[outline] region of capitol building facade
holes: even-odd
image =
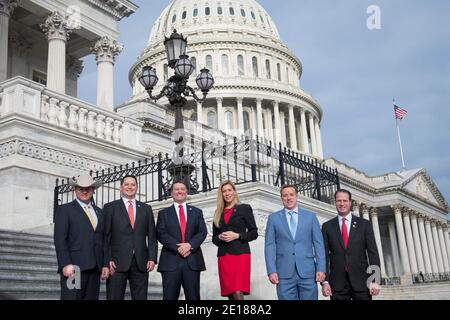
[[[139,194],[151,204],[156,215],[159,209],[172,204],[164,196],[165,188],[159,184],[170,175],[151,169],[154,163],[164,164],[173,150],[174,112],[166,98],[152,102],[138,79],[144,66],[153,66],[160,81],[153,91],[159,92],[173,72],[167,63],[164,41],[175,29],[188,39],[187,53],[198,73],[203,66],[209,69],[216,82],[203,104],[190,99],[183,109],[184,123],[194,165],[196,152],[204,153],[204,141],[219,143],[234,141],[234,155],[211,153],[206,166],[201,160],[196,168],[200,188],[188,198],[192,204],[202,208],[210,233],[203,246],[207,269],[202,275],[202,298],[219,299],[216,250],[210,238],[218,182],[226,178],[236,181],[241,200],[252,205],[259,229],[259,239],[252,244],[252,299],[274,299],[277,293],[267,279],[264,260],[264,230],[268,215],[280,208],[279,187],[283,178],[301,185],[310,182],[311,169],[323,173],[324,179],[339,178],[325,188],[301,194],[299,207],[316,212],[321,224],[337,215],[330,195],[338,185],[353,192],[353,213],[371,221],[381,258],[383,283],[381,299],[450,299],[450,244],[447,202],[424,168],[371,176],[334,158],[324,158],[320,123],[326,108],[301,87],[302,63],[283,42],[269,13],[255,0],[173,0],[155,21],[147,45],[128,72],[133,95],[118,107],[113,103],[114,83],[113,74],[116,58],[124,48],[118,41],[118,25],[123,18],[131,19],[139,7],[128,0],[73,0],[68,5],[65,1],[23,0],[0,0],[0,173],[2,178],[0,200],[4,207],[0,216],[0,260],[11,261],[10,265],[0,263],[0,292],[14,294],[23,283],[7,273],[18,263],[17,250],[4,244],[1,232],[52,235],[54,207],[73,197],[61,189],[61,180],[90,170],[104,181],[104,186],[97,194],[97,204],[102,205],[117,194],[116,179],[123,172],[137,173],[145,186]],[[82,58],[94,54],[97,65],[97,101],[95,105],[77,98],[77,81],[83,70]],[[237,155],[236,149],[246,153],[248,140],[258,146],[256,165]],[[155,272],[150,275],[150,286],[161,283],[160,275]],[[283,171],[282,155],[292,170]],[[237,168],[230,174],[230,163]],[[194,79],[190,79],[189,85],[196,87]],[[43,288],[40,297],[45,297],[46,292]]]

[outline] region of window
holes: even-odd
[[[259,76],[258,69],[258,64],[257,57],[253,57],[252,60],[253,75],[254,77],[258,77]]]
[[[242,55],[238,55],[237,57],[238,73],[239,76],[245,75],[244,59]]]
[[[266,69],[266,77],[267,79],[271,79],[271,71],[270,62],[267,58],[265,63]]]
[[[209,111],[207,115],[207,122],[208,126],[212,127],[213,128],[217,127],[216,126],[216,113],[213,111]]]
[[[182,19],[185,20],[187,16],[187,11],[183,11],[182,15]]]
[[[211,8],[207,7],[205,9],[205,15],[208,16],[210,15],[210,9]]]
[[[264,20],[262,16],[263,15],[260,15],[260,19],[263,24],[264,24]]]
[[[244,9],[242,9],[240,10],[241,14],[242,17],[246,17],[246,14]]]
[[[172,18],[172,23],[175,23],[176,21],[176,14],[174,14]]]
[[[290,81],[289,73],[289,69],[290,68],[286,67],[286,80],[288,84]]]
[[[224,53],[221,57],[222,73],[224,75],[228,75],[229,73],[229,69],[228,56],[225,54]]]
[[[205,60],[206,66],[206,68],[210,70],[211,74],[212,73],[213,67],[212,57],[211,55],[207,55]]]
[[[233,113],[230,111],[226,111],[225,114],[226,126],[226,130],[230,130],[234,129],[233,118]]]
[[[164,81],[167,81],[168,77],[168,66],[169,65],[165,64],[163,66],[163,73]]]
[[[191,57],[190,59],[192,64],[194,68],[194,73],[197,69],[197,64],[196,57]]]
[[[291,144],[291,140],[289,126],[289,121],[288,117],[285,117],[284,122],[285,129],[286,135],[286,144],[288,147],[292,149],[294,147]]]
[[[249,131],[250,125],[250,118],[249,113],[248,111],[244,111],[243,114],[244,130],[245,133],[248,129]]]
[[[278,81],[281,81],[281,67],[280,63],[277,63],[277,75]]]
[[[47,85],[47,75],[41,72],[34,70],[33,69],[33,73],[32,80],[39,83],[43,85]]]
[[[251,10],[251,15],[254,21],[255,19],[256,21],[256,16],[254,12],[252,11]]]
[[[218,15],[222,15],[223,13],[222,7],[218,7],[217,10]]]
[[[235,12],[233,7],[230,7],[229,10],[230,15],[233,16],[235,15]]]
[[[196,7],[193,11],[193,17],[197,17],[198,15],[198,10]]]

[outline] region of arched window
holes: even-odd
[[[266,69],[266,77],[267,79],[271,79],[271,70],[269,58],[268,60],[267,58],[265,63]]]
[[[213,68],[212,56],[211,55],[207,55],[205,60],[206,68],[209,69],[212,74]]]
[[[277,63],[277,75],[278,81],[281,81],[281,67],[280,63]]]
[[[205,7],[205,15],[208,16],[210,15],[210,8],[209,7]]]
[[[183,11],[182,15],[182,19],[185,20],[187,16],[187,11]]]
[[[290,81],[289,72],[289,68],[287,65],[286,70],[286,80],[288,84]]]
[[[190,59],[192,64],[194,68],[194,74],[197,69],[197,64],[196,57],[191,57]]]
[[[248,111],[244,111],[243,114],[244,130],[245,133],[248,129],[249,131],[250,125],[250,116]]]
[[[264,20],[262,16],[263,15],[260,15],[260,19],[263,24],[264,24]]]
[[[172,18],[172,23],[175,23],[176,21],[176,14],[174,14]]]
[[[246,13],[244,9],[242,9],[240,10],[241,14],[242,17],[246,17]]]
[[[197,17],[198,15],[198,9],[196,8],[194,9],[193,10],[193,17]]]
[[[253,57],[252,60],[253,75],[254,77],[258,77],[259,76],[258,69],[258,64],[257,57]]]
[[[221,57],[222,74],[224,75],[228,75],[229,73],[229,65],[228,56],[225,54],[224,53]]]
[[[244,59],[242,55],[238,55],[237,57],[238,73],[239,76],[245,75]]]
[[[213,128],[217,127],[216,126],[216,113],[213,111],[209,111],[207,115],[207,122],[208,126],[212,127]]]
[[[223,13],[222,7],[218,7],[217,10],[218,15],[222,15]]]
[[[233,16],[235,15],[235,12],[233,7],[230,7],[229,10],[230,15]]]
[[[233,113],[231,111],[227,110],[225,113],[226,126],[226,130],[229,131],[233,129],[234,129]]]
[[[169,65],[165,64],[163,66],[163,75],[164,81],[167,81],[168,77],[168,66]]]
[[[255,19],[256,21],[256,16],[254,12],[252,11],[251,10],[251,15],[254,21]]]

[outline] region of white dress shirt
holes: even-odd
[[[342,233],[342,228],[343,218],[347,219],[346,220],[345,224],[346,223],[348,233],[348,237],[350,235],[351,227],[352,216],[352,212],[350,212],[344,217],[343,217],[339,215],[338,216],[339,227]]]
[[[88,204],[85,203],[81,201],[77,198],[76,199],[77,201],[84,211],[86,212],[85,207],[86,206],[88,206],[90,211],[90,213],[94,221],[96,226],[98,225],[98,218],[95,209],[93,207],[91,202]]]
[[[122,199],[125,205],[125,207],[128,213],[129,201],[131,200],[133,207],[134,221],[136,221],[136,199],[130,199],[123,197]]]
[[[289,212],[292,211],[296,213],[293,216],[295,223],[295,225],[298,225],[298,207],[293,208],[295,209],[290,210],[286,208],[284,208],[285,212],[285,216],[289,226],[290,224],[290,216]]]
[[[181,204],[183,206],[185,218],[186,224],[187,222],[188,217],[187,210],[187,206],[186,202],[185,202]],[[180,222],[179,210],[179,206],[180,204],[175,202],[174,201],[174,205],[177,215],[178,221]]]

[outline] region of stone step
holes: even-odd
[[[53,244],[53,237],[51,236],[47,236],[28,233],[18,232],[12,231],[0,230],[0,239],[3,240],[9,240],[22,241],[46,243]]]
[[[0,260],[4,263],[8,263],[12,265],[29,266],[38,266],[52,267],[57,268],[57,262],[55,257],[43,256],[28,256],[21,254],[7,253],[9,254],[0,254]]]
[[[14,254],[15,255],[20,256],[24,259],[27,259],[31,257],[47,257],[52,259],[56,261],[56,253],[57,252],[44,249],[37,249],[31,250],[19,248],[6,248],[0,247],[0,258],[4,255]]]
[[[53,243],[46,243],[30,241],[17,241],[13,239],[0,239],[0,248],[14,248],[31,249],[29,250],[38,249],[43,249],[55,251],[55,248]]]
[[[7,262],[0,260],[0,273],[1,271],[10,272],[27,272],[46,273],[44,272],[52,273],[56,272],[56,268],[51,267],[47,266],[37,265],[30,265],[12,264],[9,262]]]

